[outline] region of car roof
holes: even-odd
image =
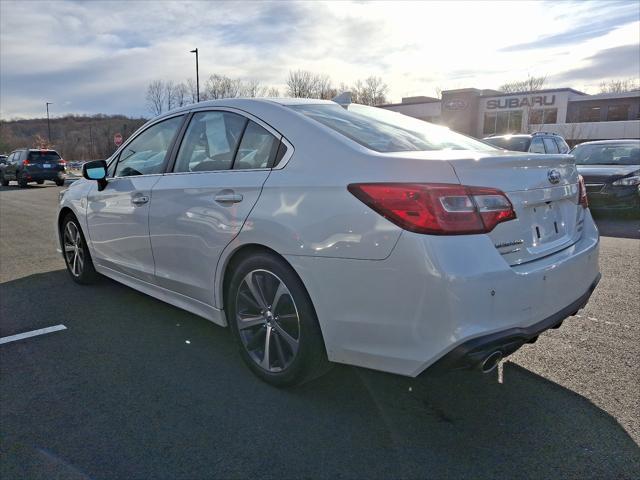
[[[202,101],[198,103],[188,105],[174,109],[152,118],[154,120],[172,115],[178,113],[195,109],[210,107],[236,107],[240,109],[253,105],[266,104],[277,104],[285,106],[312,104],[318,104],[337,105],[335,102],[328,100],[302,98],[281,98],[277,97],[249,98],[237,97],[239,98],[228,98]]]
[[[586,145],[593,145],[604,144],[602,145],[611,144],[631,144],[640,143],[640,139],[612,139],[608,140],[600,140],[585,142],[583,142],[575,146]]]

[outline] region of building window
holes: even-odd
[[[529,113],[529,124],[542,124],[543,122],[543,110],[541,109],[531,109]]]
[[[514,133],[520,133],[522,130],[522,111],[511,111],[509,117],[509,132]]]
[[[600,116],[601,108],[598,106],[584,106],[579,108],[579,116],[578,121],[582,123],[585,122],[599,122],[601,117]]]
[[[496,113],[484,113],[484,119],[483,134],[487,135],[491,135],[496,133]]]
[[[533,125],[542,124],[553,124],[557,123],[557,108],[552,108],[550,109],[531,109],[529,113],[529,124]]]
[[[509,133],[508,128],[509,112],[497,112],[496,131],[497,134],[504,134]]]
[[[629,111],[630,105],[612,105],[608,107],[607,114],[607,121],[625,121],[629,119]]]
[[[543,123],[546,124],[556,124],[557,122],[557,108],[554,108],[550,109],[544,109],[544,116]]]

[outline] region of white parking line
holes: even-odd
[[[67,327],[61,324],[36,330],[31,331],[9,336],[0,338],[0,344],[8,343],[11,342],[27,338],[45,334],[67,329]]]

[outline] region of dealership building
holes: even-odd
[[[479,138],[497,134],[531,133],[541,131],[561,134],[571,145],[584,141],[604,139],[640,138],[640,90],[623,93],[590,95],[570,88],[563,88],[506,94],[498,91],[468,88],[442,91],[442,99],[421,96],[403,98],[401,103],[381,105],[381,107],[424,120],[445,125],[454,130]]]

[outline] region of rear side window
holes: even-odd
[[[548,137],[544,137],[546,138],[543,138],[545,148],[547,153],[551,154],[555,154],[559,153],[559,151],[558,147],[553,138]]]
[[[243,132],[247,123],[247,119],[234,113],[218,111],[200,112],[193,115],[181,145],[173,172],[193,172],[226,170],[231,168]]]
[[[233,166],[234,169],[250,169],[267,168],[272,164],[277,152],[279,141],[274,136],[261,126],[252,121],[249,121],[241,141]]]
[[[564,154],[569,152],[570,150],[569,146],[568,145],[562,138],[557,138],[556,136],[555,140],[558,146],[559,152]]]
[[[53,151],[31,151],[28,155],[28,159],[29,163],[54,163],[58,162],[61,158],[57,152]]]
[[[531,145],[529,151],[532,153],[538,153],[542,154],[546,153],[542,139],[538,137],[534,137],[532,140]]]

